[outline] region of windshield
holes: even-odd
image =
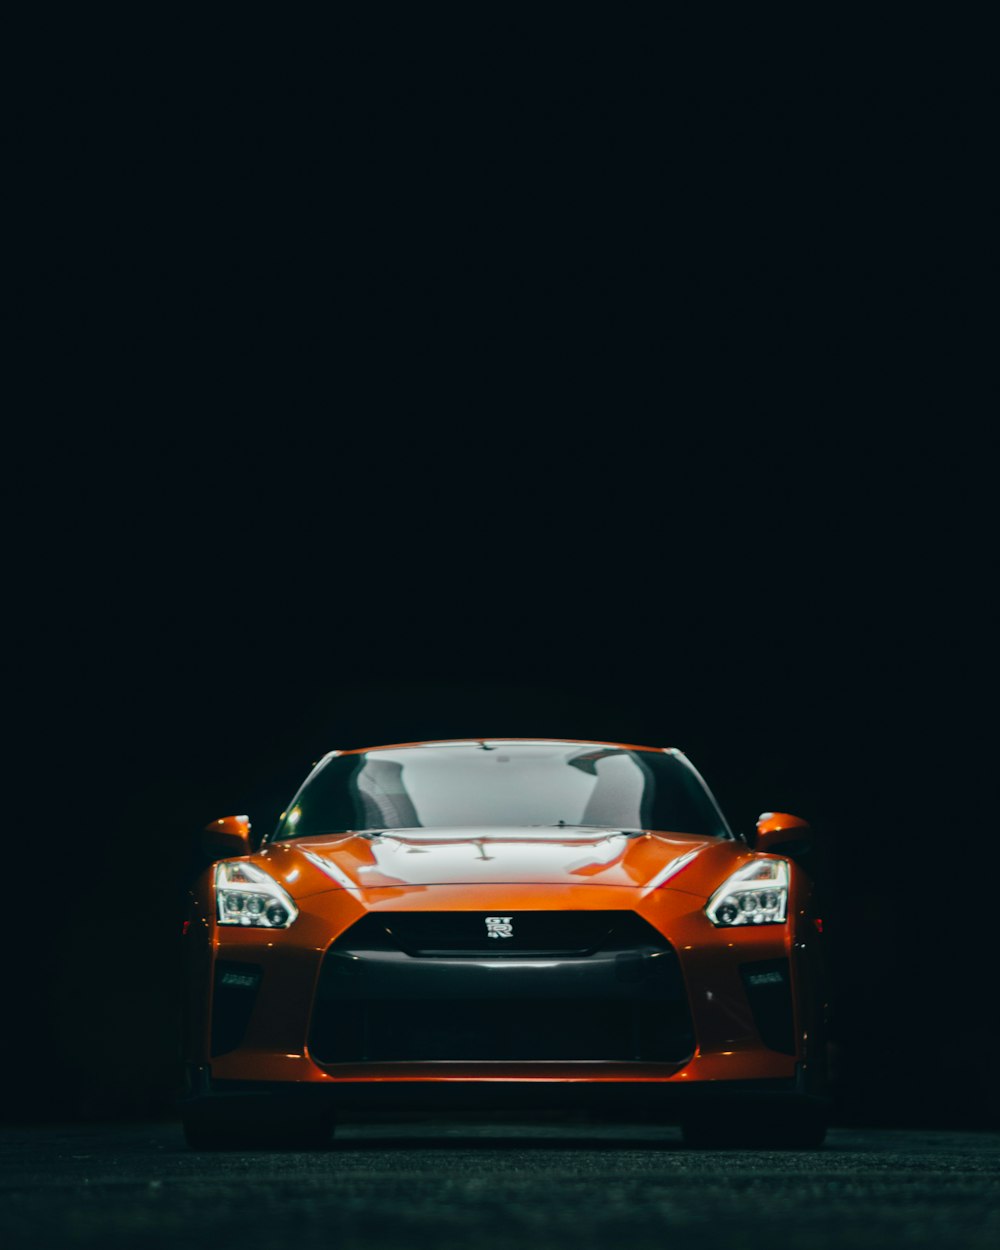
[[[275,840],[332,833],[427,828],[437,830],[500,827],[539,831],[539,836],[551,836],[551,828],[581,829],[656,830],[719,837],[731,836],[716,804],[694,770],[682,757],[653,750],[634,750],[598,744],[488,741],[448,743],[332,756],[322,762],[301,789],[275,831]]]

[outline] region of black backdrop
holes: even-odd
[[[8,451],[11,749],[8,791],[7,1113],[27,1118],[164,1114],[176,1083],[179,908],[192,835],[211,818],[244,811],[268,827],[314,759],[329,748],[448,736],[530,735],[604,738],[681,746],[706,775],[734,824],[747,829],[761,809],[791,810],[815,822],[828,862],[840,1060],[839,1115],[885,1123],[983,1123],[997,1116],[988,806],[971,796],[988,763],[979,721],[988,702],[989,474],[983,474],[981,367],[987,342],[975,130],[981,84],[938,52],[907,85],[831,75],[815,93],[801,82],[717,83],[678,112],[656,86],[609,112],[592,93],[496,91],[480,118],[467,89],[366,89],[330,102],[309,78],[276,115],[275,91],[233,95],[222,61],[200,86],[143,88],[144,61],[114,90],[100,76],[55,74],[27,105],[45,172],[34,226],[39,263],[25,290],[30,388]]]

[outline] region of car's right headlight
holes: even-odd
[[[786,919],[789,873],[787,861],[775,859],[753,861],[732,874],[712,896],[705,908],[706,916],[718,927],[785,923]]]
[[[242,861],[223,861],[216,866],[215,879],[218,924],[223,925],[234,925],[285,929],[291,925],[299,914],[296,905],[281,885],[256,865]]]

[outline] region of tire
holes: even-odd
[[[763,1149],[808,1150],[821,1148],[826,1137],[828,1116],[825,1107],[809,1104],[772,1106],[747,1104],[742,1107],[701,1110],[691,1114],[682,1121],[682,1132],[685,1145],[694,1149]]]
[[[196,1114],[182,1113],[183,1131],[187,1147],[197,1150],[232,1150],[255,1149],[304,1150],[322,1149],[329,1144],[335,1128],[332,1115],[312,1116],[293,1120],[271,1121],[266,1120],[241,1122],[208,1113],[202,1107]]]

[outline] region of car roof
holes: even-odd
[[[570,746],[577,745],[601,747],[610,747],[619,749],[679,754],[677,748],[648,746],[600,740],[563,739],[530,737],[490,737],[488,738],[475,738],[428,740],[355,748],[330,752],[330,754],[344,755],[393,750],[438,746],[486,746],[494,743],[534,745],[539,744],[564,745]]]

